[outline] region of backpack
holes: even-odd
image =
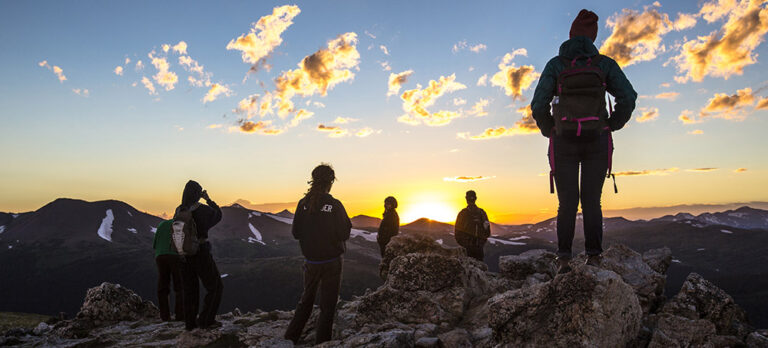
[[[467,232],[472,236],[476,238],[483,239],[487,239],[490,235],[490,230],[489,226],[485,226],[487,222],[484,215],[480,209],[468,209],[469,216],[469,220],[467,224]]]
[[[196,255],[199,249],[199,243],[196,224],[194,220],[192,212],[200,205],[195,203],[192,207],[188,208],[182,207],[178,207],[173,217],[172,230],[172,243],[175,250],[178,254],[183,256],[188,255]]]
[[[555,125],[555,131],[557,135],[596,137],[607,127],[606,115],[606,75],[597,65],[602,56],[598,55],[591,57],[577,57],[571,60],[560,56],[565,66],[557,79],[557,87],[552,106]],[[586,58],[586,66],[577,66],[576,61]]]

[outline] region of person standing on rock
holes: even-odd
[[[532,116],[543,135],[549,138],[550,191],[554,192],[555,182],[559,203],[557,222],[559,273],[565,273],[571,269],[568,264],[572,256],[572,245],[579,200],[582,206],[587,264],[599,266],[602,250],[602,236],[603,232],[601,204],[602,189],[605,179],[611,175],[612,156],[614,147],[611,133],[619,130],[628,122],[635,107],[637,94],[617,63],[609,57],[600,55],[594,44],[598,28],[598,16],[591,11],[581,10],[573,22],[570,31],[570,38],[560,46],[559,54],[548,62],[541,75],[531,103]],[[615,97],[615,112],[608,101],[611,114],[606,110],[606,91]],[[579,184],[579,169],[581,165],[581,180]]]
[[[295,343],[299,342],[305,325],[311,314],[318,289],[320,293],[319,303],[320,311],[316,326],[316,344],[331,340],[333,323],[341,285],[343,258],[346,247],[345,243],[349,238],[352,225],[343,205],[329,193],[336,178],[333,168],[326,164],[320,164],[312,171],[309,191],[299,202],[296,209],[291,233],[299,242],[301,251],[305,258],[303,266],[304,290],[293,317],[283,337]]]
[[[177,208],[174,221],[181,211],[190,211],[193,219],[199,245],[197,252],[191,255],[185,255],[182,261],[182,275],[184,292],[185,326],[186,330],[192,330],[198,327],[205,328],[221,326],[215,319],[222,297],[223,286],[220,274],[211,252],[211,244],[208,240],[208,231],[222,219],[221,209],[208,195],[199,183],[189,180],[184,188],[181,205]],[[199,285],[201,281],[206,291],[202,308],[198,316],[199,304]],[[207,204],[201,204],[197,201],[204,198]]]
[[[398,203],[395,197],[390,196],[384,199],[384,206],[385,210],[383,214],[383,217],[378,230],[377,239],[380,249],[381,256],[383,258],[386,247],[390,240],[399,233],[399,216],[396,210]]]
[[[180,257],[171,244],[171,227],[173,220],[165,220],[158,225],[153,240],[153,248],[155,251],[155,258],[158,271],[158,303],[161,320],[166,321],[171,321],[170,312],[169,298],[170,292],[170,283],[173,282],[173,286],[175,301],[175,321],[184,321],[183,292]]]
[[[454,236],[458,244],[466,249],[468,256],[484,262],[484,246],[490,234],[490,223],[485,211],[476,205],[477,196],[475,191],[471,190],[466,192],[465,198],[467,203],[467,207],[461,210],[456,219]]]

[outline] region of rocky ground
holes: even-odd
[[[654,249],[641,254],[619,244],[606,249],[601,267],[584,266],[582,257],[574,259],[572,272],[556,276],[555,254],[542,250],[532,250],[519,255],[503,256],[499,263],[500,273],[488,272],[485,264],[466,257],[463,249],[446,248],[428,237],[415,234],[403,234],[393,238],[380,267],[380,275],[386,279],[384,285],[350,301],[339,303],[333,341],[322,343],[319,347],[612,347],[768,347],[768,330],[756,330],[747,323],[745,312],[726,293],[695,273],[689,275],[680,293],[668,299],[663,292],[671,256],[669,249]],[[181,322],[159,322],[157,308],[128,289],[114,284],[105,283],[89,290],[77,318],[51,324],[42,323],[34,329],[13,329],[0,336],[0,345],[83,347],[118,346],[242,347],[293,347],[292,343],[281,338],[293,312],[282,311],[242,313],[238,310],[218,316],[223,326],[216,329],[185,332]],[[315,341],[312,317],[298,346],[310,346]]]

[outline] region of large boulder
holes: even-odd
[[[557,267],[556,254],[542,249],[536,249],[524,252],[518,255],[504,255],[499,258],[499,265],[500,273],[504,276],[514,280],[525,280],[530,276],[538,274],[542,275],[545,280],[549,280],[553,278],[557,272]]]
[[[748,325],[745,311],[735,303],[732,297],[719,288],[696,273],[690,273],[678,294],[664,305],[660,311],[694,320],[703,319],[711,321],[715,326],[718,335],[732,335],[744,339],[752,331]]]
[[[646,263],[642,255],[622,244],[617,244],[612,246],[602,253],[603,258],[601,263],[601,267],[612,271],[620,275],[625,283],[629,285],[634,289],[644,313],[650,312],[656,308],[663,298],[664,287],[666,280],[666,276],[657,272]]]
[[[495,296],[488,301],[490,326],[493,330],[496,342],[503,345],[529,347],[538,346],[565,347],[618,347],[625,346],[637,336],[641,325],[642,310],[633,289],[623,281],[620,276],[613,272],[589,266],[580,266],[568,273],[556,276],[552,281],[525,288],[510,291]]]
[[[155,305],[151,302],[143,299],[133,291],[118,284],[104,283],[88,290],[82,306],[76,317],[77,320],[88,320],[94,323],[95,326],[100,326],[121,321],[133,321],[144,319],[159,318],[159,311]]]
[[[700,319],[694,320],[678,316],[667,314],[662,314],[658,321],[657,326],[653,334],[652,339],[648,347],[651,348],[676,347],[715,347],[712,341],[716,334],[715,326],[709,321]]]
[[[662,248],[647,250],[642,256],[643,260],[655,271],[661,274],[666,274],[667,271],[672,261],[672,254],[671,249],[667,247]]]
[[[768,330],[757,330],[749,335],[746,341],[747,346],[750,348],[768,348]]]
[[[380,276],[385,280],[388,274],[391,262],[397,257],[413,253],[428,254],[434,254],[449,257],[453,257],[466,256],[466,251],[462,248],[448,248],[438,243],[433,239],[427,236],[416,233],[404,232],[392,238],[388,244],[379,267]]]

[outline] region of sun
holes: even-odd
[[[423,202],[417,202],[406,206],[403,204],[403,210],[401,218],[401,223],[408,223],[421,218],[427,218],[442,222],[448,222],[453,223],[458,213],[457,209],[446,203],[439,201],[425,201]]]

